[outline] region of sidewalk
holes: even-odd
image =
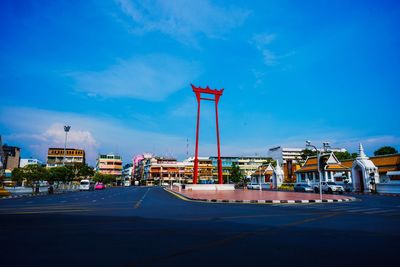
[[[319,194],[311,193],[284,192],[280,191],[269,191],[249,190],[237,189],[233,191],[205,191],[197,190],[193,191],[185,190],[179,190],[176,186],[172,190],[167,188],[165,190],[178,195],[188,200],[207,202],[237,203],[311,203],[342,202],[355,201],[357,198],[343,195],[332,195],[322,194],[322,201]]]

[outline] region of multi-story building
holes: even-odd
[[[21,158],[19,167],[22,168],[28,165],[42,165],[42,162],[40,160],[36,159],[28,158],[30,159],[22,159]]]
[[[123,166],[122,173],[122,177],[124,181],[124,185],[131,185],[132,183],[132,179],[133,165],[132,163],[128,163]]]
[[[121,156],[113,154],[100,154],[97,159],[96,167],[96,171],[97,171],[103,174],[110,174],[120,178],[121,176],[122,178],[122,160]]]
[[[213,161],[211,158],[207,157],[198,157],[198,183],[213,183],[217,182],[217,175],[214,176],[214,170]],[[189,158],[183,161],[184,165],[184,171],[186,179],[188,183],[192,183],[193,181],[194,157],[189,157]]]
[[[86,162],[85,155],[85,151],[81,149],[70,148],[66,148],[64,152],[64,148],[48,148],[47,162],[46,166],[49,167],[56,167],[66,165],[86,164],[84,163]],[[65,155],[65,159],[64,161],[64,157]]]
[[[243,175],[249,178],[257,169],[261,165],[272,161],[271,157],[259,157],[243,156],[239,157],[231,156],[226,157],[221,157],[223,173],[224,180],[229,180],[231,169],[233,164],[236,164],[240,169]],[[212,164],[214,168],[213,173],[214,178],[216,179],[218,170],[218,165],[217,163],[218,157],[213,156],[209,158],[212,160]]]
[[[135,156],[133,159],[133,178],[136,184],[137,183],[138,183],[142,185],[145,185],[146,183],[144,179],[144,173],[145,167],[147,160],[152,158],[153,156],[152,154],[148,153],[143,153],[145,154]]]
[[[14,168],[18,168],[20,163],[20,149],[19,147],[4,145],[3,144],[2,148],[4,156],[3,164],[4,172],[6,177],[11,177],[11,173]]]
[[[269,157],[259,157],[255,156],[257,157],[240,157],[238,160],[238,165],[244,175],[248,178],[250,178],[252,173],[254,173],[258,168],[260,166],[263,164],[271,161],[271,158]]]
[[[306,148],[291,148],[278,146],[276,147],[270,148],[268,151],[268,155],[274,159],[274,160],[278,160],[280,162],[286,162],[286,160],[296,160],[301,159],[302,153],[302,151]]]
[[[144,173],[144,182],[146,185],[165,184],[170,184],[174,182],[178,182],[183,180],[184,176],[185,164],[182,162],[178,162],[175,158],[157,157],[152,157],[145,160]]]

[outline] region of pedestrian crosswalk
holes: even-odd
[[[373,215],[394,216],[400,216],[400,206],[382,207],[366,207],[344,203],[342,204],[284,204],[286,205],[278,204],[274,204],[270,206],[289,209],[299,209],[320,211],[333,212],[355,214]]]

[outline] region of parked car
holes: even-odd
[[[247,183],[247,188],[250,189],[255,189],[259,190],[260,188],[260,184],[253,183],[249,183],[248,185]]]
[[[313,192],[314,190],[310,185],[302,183],[297,183],[299,184],[295,184],[293,189],[294,189],[295,192]]]
[[[81,180],[79,187],[79,190],[82,191],[89,191],[94,190],[95,184],[94,182],[90,180],[84,179],[85,180]]]
[[[100,182],[95,185],[95,190],[102,190],[106,188],[104,184]]]
[[[341,194],[345,191],[344,190],[343,186],[339,185],[334,182],[323,182],[321,183],[322,187],[322,191],[325,193],[337,193]],[[316,192],[319,192],[319,185],[316,185]]]

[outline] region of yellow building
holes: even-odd
[[[47,158],[47,162],[46,166],[49,167],[55,167],[59,166],[68,165],[85,164],[85,151],[81,149],[67,148],[64,151],[64,148],[49,148],[48,151]],[[65,155],[65,159],[64,161],[64,157]]]

